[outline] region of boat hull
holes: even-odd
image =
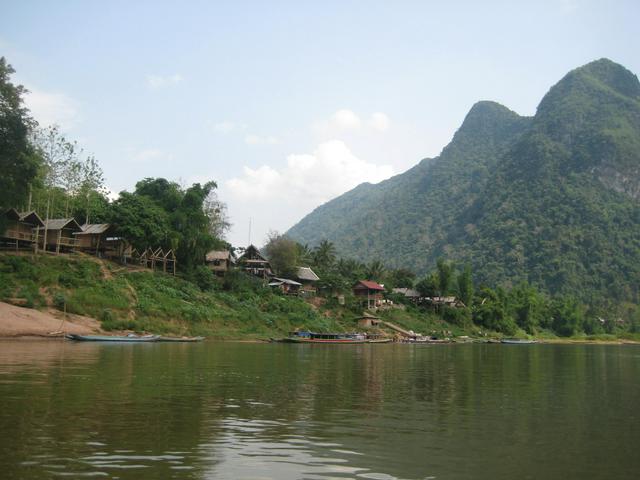
[[[365,339],[360,340],[354,339],[320,339],[298,338],[284,338],[277,341],[284,343],[311,344],[364,344],[385,343],[389,343],[393,340],[389,339],[375,339],[377,340]]]
[[[143,343],[149,343],[156,342],[159,337],[155,335],[138,337],[136,336],[132,337],[124,336],[113,336],[91,335],[85,335],[67,334],[65,338],[76,341],[107,342]]]
[[[201,336],[195,337],[165,337],[161,336],[155,341],[160,342],[198,342],[202,341],[206,338]]]

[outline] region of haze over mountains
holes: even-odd
[[[364,261],[380,258],[390,267],[408,267],[422,274],[433,268],[438,258],[471,264],[477,281],[491,285],[511,285],[524,280],[555,293],[569,293],[591,302],[595,297],[638,302],[640,279],[640,84],[634,74],[608,59],[598,60],[570,72],[544,96],[534,117],[522,117],[495,102],[475,103],[449,145],[436,158],[423,160],[407,172],[375,185],[363,184],[316,209],[288,231],[290,238],[313,246],[323,239],[333,241],[340,255]]]

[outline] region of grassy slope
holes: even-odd
[[[317,307],[295,297],[286,297],[261,287],[229,291],[219,289],[203,292],[194,284],[177,277],[144,270],[132,269],[86,256],[44,256],[0,254],[0,300],[33,308],[53,308],[100,319],[105,330],[129,330],[181,335],[201,335],[221,339],[264,339],[286,335],[289,331],[300,328],[318,331],[351,331],[358,330],[353,319],[361,314],[361,310],[354,304],[343,307],[330,300]],[[472,324],[465,328],[447,323],[434,313],[409,306],[404,309],[391,309],[379,313],[382,318],[406,329],[425,334],[434,334],[441,337],[449,334],[477,336],[481,328]],[[557,337],[549,332],[542,332],[539,337],[549,340]],[[613,340],[615,336],[607,335],[599,340]],[[484,332],[492,336],[500,336],[494,332]]]
[[[101,320],[104,329],[126,329],[159,333],[202,335],[220,338],[265,338],[284,334],[296,328],[307,328],[322,331],[342,331],[354,329],[354,314],[342,308],[318,309],[300,299],[276,294],[267,289],[246,289],[240,292],[225,291],[221,289],[203,292],[193,283],[168,275],[130,269],[89,257],[65,256],[18,256],[0,253],[0,300],[35,308],[66,308],[68,312],[90,316]]]

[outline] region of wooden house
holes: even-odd
[[[81,232],[74,233],[76,240],[76,249],[84,252],[89,253],[102,257],[117,260],[125,263],[132,257],[132,246],[123,238],[116,235],[115,226],[108,224],[83,224]]]
[[[270,281],[268,285],[274,288],[279,288],[283,293],[291,295],[296,295],[300,293],[300,289],[302,284],[293,280],[284,278],[273,277]]]
[[[317,291],[316,284],[319,278],[315,272],[309,267],[297,267],[297,280],[301,285],[300,289],[304,294],[311,295],[315,295]]]
[[[19,213],[16,209],[12,208],[5,212],[5,223],[6,227],[0,236],[0,244],[5,247],[15,248],[16,250],[26,248],[31,249],[36,247],[37,243],[36,239],[37,229],[44,227],[45,224],[35,211]]]
[[[44,222],[44,226],[35,230],[38,237],[38,241],[44,250],[53,251],[60,254],[60,251],[71,251],[75,249],[77,242],[74,233],[81,232],[82,228],[74,218],[66,218],[62,219],[50,219]]]
[[[220,250],[218,251],[214,250],[209,252],[205,256],[205,265],[209,268],[217,275],[222,276],[236,265],[236,260],[231,251],[227,250]]]
[[[384,287],[376,282],[367,280],[361,280],[354,285],[352,289],[354,296],[370,309],[381,305],[383,298]]]
[[[420,303],[420,294],[417,290],[409,288],[393,288],[392,291],[395,294],[402,295],[406,299],[416,304]]]
[[[246,248],[244,252],[238,260],[238,264],[243,271],[262,278],[272,277],[273,273],[269,262],[254,245],[251,245]]]

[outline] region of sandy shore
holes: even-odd
[[[65,318],[63,313],[55,310],[43,311],[20,307],[0,302],[0,337],[12,337],[31,336],[46,337],[59,336],[64,333],[89,334],[101,332],[100,322],[92,318],[71,314],[67,314]]]

